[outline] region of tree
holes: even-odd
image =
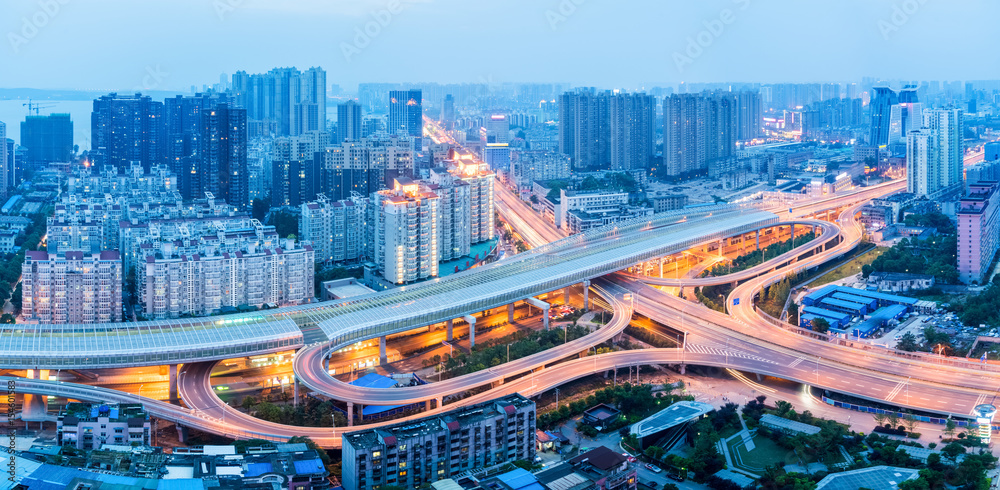
[[[897,413],[893,412],[888,412],[886,415],[886,420],[888,425],[894,429],[898,427],[900,422],[900,418]]]
[[[298,233],[298,217],[287,212],[283,211],[271,212],[270,224],[274,226],[279,237],[286,237]]]
[[[901,337],[896,346],[897,349],[909,352],[914,352],[920,349],[920,347],[916,337],[912,332],[908,332]]]
[[[908,432],[913,433],[915,430],[917,424],[917,420],[913,414],[906,414],[904,417],[903,424],[906,428]]]
[[[264,222],[267,214],[270,208],[270,198],[265,199],[255,199],[252,201],[251,216],[259,221]]]
[[[945,446],[941,451],[942,455],[943,454],[953,461],[955,461],[958,456],[965,453],[966,449],[963,445],[957,442],[952,442]]]
[[[252,396],[246,396],[242,401],[242,407],[249,412],[258,402],[256,398]]]
[[[943,433],[946,437],[950,439],[955,433],[957,426],[953,419],[949,418],[946,423]]]
[[[828,332],[830,328],[830,324],[828,320],[822,318],[816,317],[811,322],[811,326],[813,331],[819,333],[824,333]]]
[[[645,455],[654,461],[658,461],[662,459],[666,452],[664,449],[658,446],[653,445],[648,447],[645,451]]]
[[[15,324],[16,320],[14,316],[8,313],[3,313],[5,314],[0,315],[0,324]]]
[[[887,418],[885,414],[883,413],[874,413],[872,416],[877,426],[881,427],[885,425],[886,423]]]

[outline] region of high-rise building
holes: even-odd
[[[534,402],[517,393],[496,399],[461,408],[421,419],[388,426],[345,433],[343,437],[343,487],[359,490],[370,490],[382,487],[419,488],[429,483],[454,477],[477,468],[492,467],[518,460],[533,461],[535,456],[536,407]]]
[[[23,164],[16,160],[16,156],[14,140],[10,138],[0,138],[0,146],[5,147],[0,151],[0,155],[6,154],[4,160],[0,161],[0,178],[3,179],[2,175],[6,175],[5,184],[0,180],[0,185],[9,188],[17,187],[20,183]],[[0,128],[0,133],[5,132],[5,128]],[[1,122],[0,126],[4,126]]]
[[[908,192],[932,199],[937,199],[962,190],[963,183],[963,116],[960,109],[924,110],[923,117],[923,128],[907,133],[907,166]]]
[[[390,134],[397,135],[407,135],[413,139],[414,149],[418,151],[422,148],[423,125],[422,90],[394,90],[389,92],[389,116],[388,129]]]
[[[701,172],[707,170],[711,162],[735,156],[739,115],[738,97],[727,92],[688,94],[674,95],[665,99],[663,111],[664,117],[664,163],[667,175],[678,176]]]
[[[201,132],[199,139],[196,174],[191,177],[191,196],[200,196],[207,192],[240,209],[246,209],[249,204],[249,173],[247,163],[247,114],[245,109],[220,103],[213,108],[202,113]]]
[[[52,254],[42,251],[27,251],[22,266],[22,314],[25,321],[31,323],[73,324],[122,322],[122,262],[118,251],[103,251],[97,254],[87,255],[82,252],[68,252],[64,254]]]
[[[961,190],[963,183],[963,117],[960,109],[924,110],[923,119],[923,128],[907,133],[907,166],[908,192],[931,199],[936,199]]]
[[[359,197],[355,200],[329,201],[322,193],[315,201],[302,204],[299,225],[300,239],[312,244],[317,262],[328,263],[357,263],[363,259],[367,250],[368,229],[367,210],[370,200],[366,197]]]
[[[384,133],[380,133],[363,138],[359,141],[352,141],[325,147],[322,156],[323,191],[330,200],[340,200],[351,199],[354,192],[367,197],[377,191],[391,187],[395,178],[400,177],[412,178],[414,169],[413,151],[409,137],[392,136]]]
[[[652,96],[642,93],[631,94],[619,93],[610,96],[609,114],[610,122],[610,169],[616,171],[647,170],[651,168],[655,147],[655,125],[656,101]]]
[[[503,114],[493,114],[486,121],[486,143],[509,143],[510,139],[510,123],[507,116]]]
[[[876,147],[886,146],[890,144],[891,122],[892,108],[898,104],[898,97],[895,91],[887,87],[874,87],[872,91],[872,95],[870,103],[871,119],[871,123],[869,137],[869,145]]]
[[[468,164],[460,161],[456,166],[451,167],[449,171],[454,177],[456,185],[461,184],[469,187],[469,198],[470,240],[472,244],[476,244],[491,240],[495,237],[494,187],[496,175],[488,166],[480,164]]]
[[[969,186],[968,194],[960,201],[957,212],[958,236],[958,250],[957,265],[960,280],[967,284],[988,280],[989,268],[1000,244],[1000,223],[998,223],[998,211],[1000,207],[997,182],[981,181]]]
[[[354,99],[338,105],[337,130],[335,144],[340,144],[346,141],[359,141],[362,137],[362,116],[361,107]]]
[[[532,187],[534,181],[547,181],[568,178],[570,174],[570,160],[569,156],[559,152],[544,150],[513,151],[510,174],[519,187],[528,189]]]
[[[442,111],[442,121],[446,130],[450,130],[454,129],[455,117],[455,104],[454,98],[451,94],[447,94],[444,99]]]
[[[150,319],[177,318],[183,315],[203,316],[218,313],[225,308],[235,308],[246,305],[260,307],[268,304],[282,306],[308,303],[314,296],[315,253],[309,245],[298,247],[292,239],[286,239],[279,247],[271,249],[249,244],[242,250],[234,252],[222,252],[214,247],[202,247],[194,253],[188,253],[169,243],[163,243],[159,249],[147,250],[150,254],[138,266],[136,283],[140,292],[143,315]]]
[[[249,138],[263,136],[292,136],[311,131],[326,130],[326,72],[318,66],[302,72],[293,68],[275,68],[264,74],[248,74],[242,70],[232,76],[231,92],[237,105],[247,110]]]
[[[202,160],[206,155],[201,150],[200,144],[204,129],[205,119],[211,117],[209,113],[220,104],[228,104],[232,106],[234,102],[227,94],[211,93],[203,94],[199,93],[194,96],[178,96],[164,100],[165,140],[167,165],[179,179],[177,187],[185,199],[200,198],[207,190],[209,166]]]
[[[919,101],[916,88],[912,86],[908,86],[898,93],[898,103],[894,105],[890,108],[890,117],[889,138],[888,142],[890,146],[906,144],[906,136],[909,132],[917,130],[923,127],[923,106]]]
[[[509,144],[505,143],[488,143],[483,147],[481,157],[491,170],[496,171],[501,171],[510,167],[511,157],[511,150]]]
[[[322,152],[329,142],[329,132],[313,131],[298,136],[277,138],[274,142],[272,149],[272,185],[271,206],[297,206],[316,199],[317,195],[323,193],[324,176],[322,170]]]
[[[604,94],[598,94],[592,89],[578,89],[577,91],[564,93],[559,98],[559,151],[570,156],[573,170],[594,170],[607,169],[610,165],[611,156],[610,141],[610,105],[608,97]]]
[[[133,161],[141,162],[145,170],[165,162],[166,158],[163,120],[164,104],[137,93],[133,96],[120,96],[114,92],[94,100],[91,124],[92,146],[92,161],[97,170],[107,166],[123,169],[128,169]]]
[[[456,186],[455,177],[444,168],[432,168],[430,172],[430,185],[425,187],[439,197],[439,212],[438,225],[440,241],[438,245],[440,261],[448,261],[469,255],[472,242],[471,229],[472,220],[470,215],[471,211],[470,187],[459,180]]]
[[[6,124],[0,120],[0,197],[6,197],[9,187],[8,182],[14,180],[8,176],[13,173],[13,166],[11,163],[12,154],[8,156],[8,147],[6,135]],[[11,147],[10,152],[13,153]]]
[[[760,137],[763,133],[763,108],[760,92],[747,90],[734,93],[737,103],[737,130],[736,137],[738,141],[750,141]]]
[[[27,158],[25,164],[31,167],[35,167],[54,162],[69,162],[73,152],[73,124],[69,114],[52,114],[47,116],[27,116],[25,121],[21,123],[21,146],[27,148]]]
[[[396,178],[393,189],[378,192],[373,195],[373,227],[372,258],[383,278],[392,284],[406,284],[438,275],[440,232],[438,225],[440,198],[432,192],[421,189],[419,184],[407,178]]]

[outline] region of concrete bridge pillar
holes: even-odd
[[[436,406],[435,408],[439,409],[443,407],[443,397],[437,397],[436,400]]]
[[[347,402],[347,418],[348,426],[353,426],[354,410],[354,406],[353,402]]]
[[[469,329],[470,351],[475,345],[475,332],[476,318],[471,315],[467,315],[463,317],[469,325]]]
[[[176,427],[178,434],[179,443],[180,442],[186,442],[187,437],[188,433],[188,428],[184,427],[177,423]]]
[[[380,336],[379,339],[379,345],[380,365],[384,365],[388,364],[387,354],[386,347],[386,343],[387,341],[386,336]]]
[[[570,301],[570,287],[568,286],[564,288],[564,290],[563,294],[564,298],[563,304],[568,305]],[[646,275],[646,269],[644,266],[643,270],[643,274],[641,275]]]
[[[589,294],[590,280],[583,280],[583,297],[584,311],[588,311],[590,309],[589,298]],[[661,263],[661,278],[662,276],[662,261]]]
[[[679,373],[682,375],[686,374],[686,365],[682,364],[679,367]]]
[[[45,419],[47,412],[47,397],[43,395],[24,394],[22,404],[22,420],[29,421],[37,420],[41,422]],[[38,370],[28,369],[26,372],[26,378],[47,380],[49,376],[49,370]]]
[[[763,229],[758,229],[756,232],[756,250],[760,251],[760,238],[762,230]]]
[[[169,366],[169,397],[170,401],[176,401],[178,398],[178,388],[177,384],[178,370],[178,364],[173,364]]]
[[[545,330],[549,330],[549,315],[550,307],[549,303],[539,300],[533,297],[526,298],[526,300],[529,304],[542,309],[543,317],[543,324]]]
[[[299,385],[297,380],[297,376],[293,375],[292,377],[293,391],[293,407],[297,407],[299,399]]]
[[[446,336],[446,340],[450,342],[453,341],[453,321],[454,320],[450,319],[446,321],[446,328],[447,332]]]
[[[724,250],[725,239],[720,239],[718,243],[719,248],[718,253],[719,253],[719,257],[723,257],[724,255],[723,249]]]
[[[515,307],[515,303],[510,303],[507,307],[508,319],[508,323],[513,323],[514,321]]]

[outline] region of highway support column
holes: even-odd
[[[543,323],[545,331],[549,330],[549,315],[550,307],[549,303],[539,300],[533,297],[529,297],[525,299],[529,304],[534,306],[543,310]]]
[[[293,374],[292,378],[293,390],[293,407],[297,407],[299,399],[299,384],[297,380],[297,376]]]
[[[563,304],[565,305],[569,305],[570,299],[570,287],[568,286],[564,288],[564,299]],[[645,275],[645,266],[643,266],[643,274],[641,275]]]
[[[454,320],[450,319],[446,321],[446,329],[447,331],[446,340],[450,342],[453,341],[453,321]]]
[[[508,323],[514,323],[515,304],[516,303],[511,303],[507,305]]]
[[[475,332],[476,318],[471,315],[467,315],[463,317],[469,325],[469,329],[470,351],[474,347],[475,343]]]
[[[354,406],[353,402],[347,402],[347,420],[348,426],[353,426],[353,420]]]
[[[763,229],[758,229],[756,232],[756,250],[759,251],[760,249],[760,238],[762,230]]]
[[[583,280],[583,297],[584,311],[588,311],[590,309],[589,298],[589,294],[590,280]],[[662,276],[662,261],[661,263],[661,278]]]
[[[387,354],[386,349],[386,336],[379,336],[379,345],[380,365],[384,365],[388,364]]]
[[[23,394],[23,402],[21,415],[23,420],[39,420],[40,427],[47,413],[47,397],[43,395]],[[49,376],[49,370],[43,369],[28,369],[26,372],[26,379],[35,379],[48,380]]]
[[[171,364],[169,367],[169,397],[170,401],[176,401],[178,398],[178,387],[177,383],[178,373],[178,364]]]

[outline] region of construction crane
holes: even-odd
[[[42,104],[34,103],[29,99],[28,103],[21,105],[28,108],[28,115],[31,115],[33,109],[35,115],[39,115],[39,110],[45,108],[50,108],[55,106],[57,104]]]

